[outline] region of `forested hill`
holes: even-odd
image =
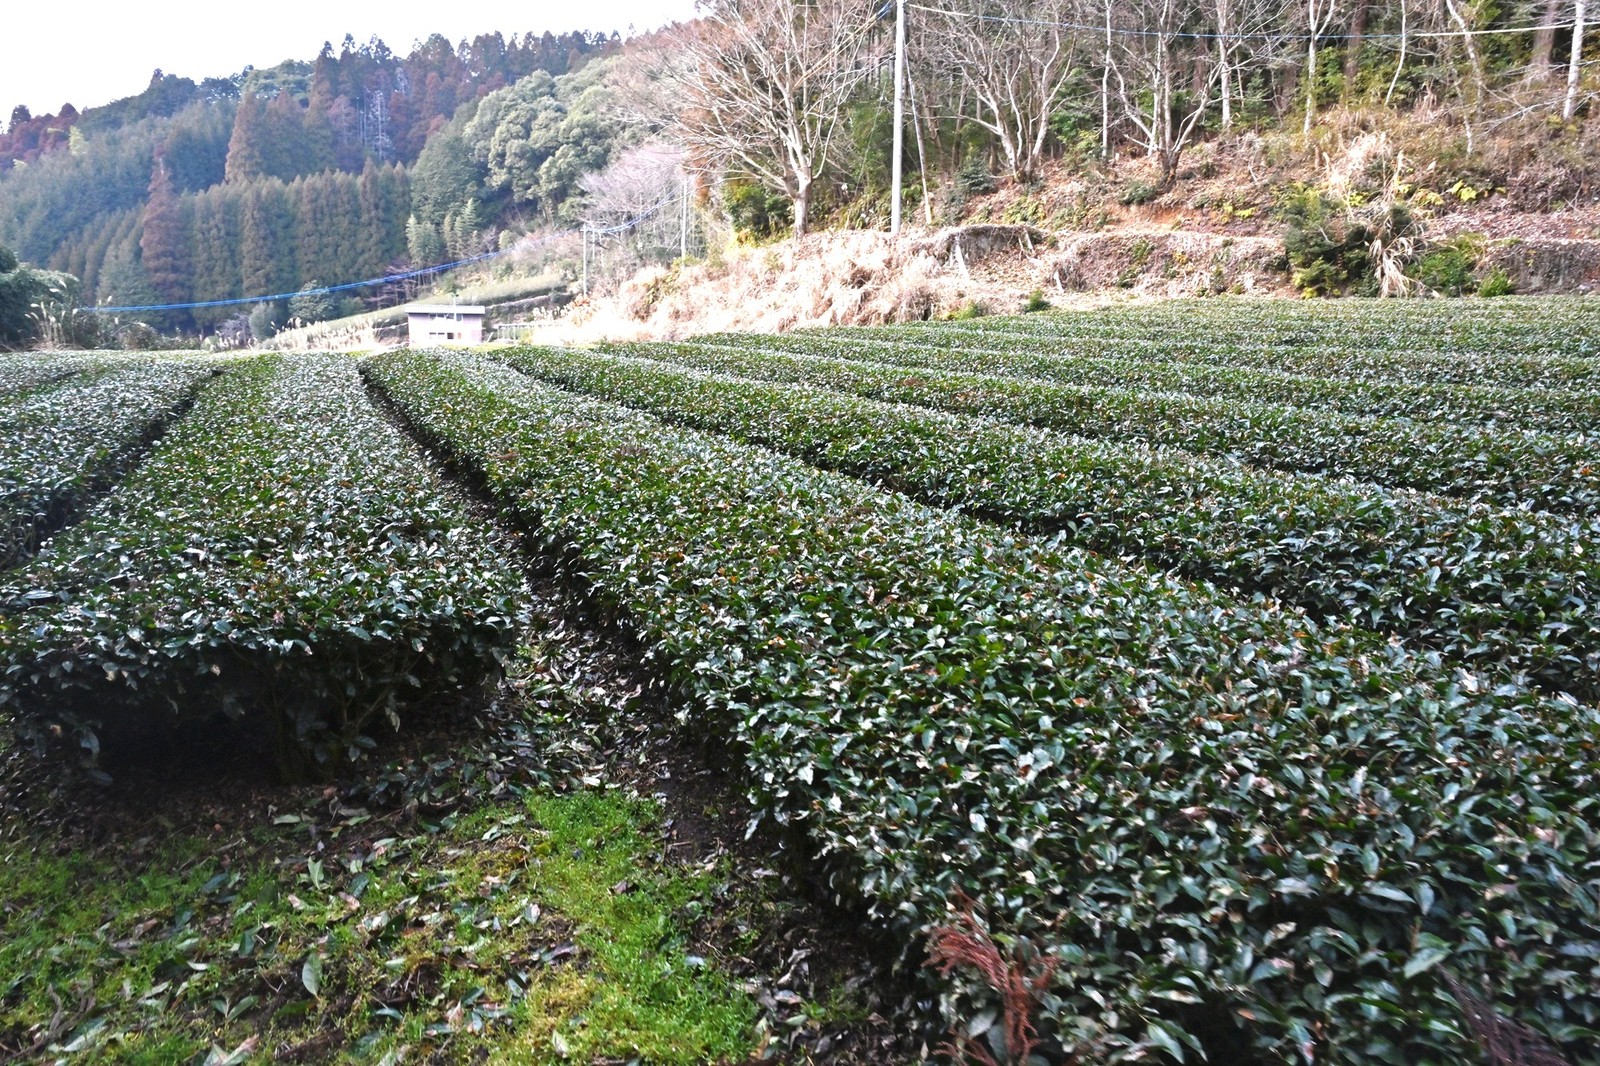
[[[53,115],[36,116],[16,107],[0,143],[0,240],[24,261],[77,275],[85,302],[116,305],[220,300],[377,276],[394,266],[476,250],[492,237],[480,232],[485,220],[503,213],[512,190],[484,188],[459,153],[463,128],[480,100],[513,93],[547,119],[567,116],[599,74],[590,68],[621,47],[616,34],[580,33],[506,38],[494,32],[454,45],[436,34],[402,57],[376,39],[360,46],[350,38],[312,58],[200,81],[157,70],[144,93],[80,113],[69,104]],[[157,323],[168,328],[210,327],[236,308],[167,315]],[[570,187],[551,175],[538,202],[519,207],[553,213]],[[604,165],[603,146],[573,164]],[[582,120],[575,124],[603,140],[599,122]]]

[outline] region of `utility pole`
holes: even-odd
[[[891,210],[891,236],[898,236],[901,225],[901,204],[902,198],[904,101],[906,33],[905,26],[905,0],[896,0],[896,46],[894,72],[895,90],[893,113],[893,136]]]

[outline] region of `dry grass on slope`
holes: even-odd
[[[881,232],[859,231],[817,234],[764,247],[739,250],[720,263],[645,270],[623,284],[616,293],[577,302],[569,314],[533,335],[535,342],[568,344],[605,340],[671,339],[717,331],[780,332],[803,327],[884,324],[974,313],[1009,313],[1022,310],[1035,292],[1057,306],[1102,303],[1143,295],[1169,296],[1228,291],[1278,291],[1285,279],[1274,261],[1281,256],[1281,242],[1270,239],[1162,231],[1064,235],[1058,239],[1029,226],[985,223],[913,235],[897,242]]]

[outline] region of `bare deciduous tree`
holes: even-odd
[[[1267,0],[1215,0],[1210,5],[1193,0],[1124,0],[1114,24],[1107,22],[1107,63],[1125,118],[1138,132],[1138,139],[1159,165],[1162,188],[1172,183],[1182,153],[1198,134],[1216,95],[1225,100],[1224,118],[1231,122],[1232,73],[1271,46],[1274,39],[1267,31],[1277,13]]]
[[[867,32],[875,19],[872,7],[849,0],[767,0],[761,3],[711,0],[700,20],[672,31],[665,40],[656,91],[674,106],[669,128],[699,158],[755,180],[792,200],[795,233],[806,233],[814,185],[829,159],[850,98],[869,69],[864,57]]]
[[[635,269],[651,261],[664,262],[686,252],[692,230],[688,199],[691,186],[684,147],[655,139],[622,151],[605,169],[584,175],[579,181],[585,200],[584,216],[591,235],[591,246],[606,262],[606,269]]]
[[[1309,137],[1315,115],[1317,103],[1316,92],[1318,49],[1319,38],[1326,33],[1333,22],[1338,10],[1339,0],[1304,0],[1305,25],[1307,45],[1307,57],[1304,75],[1306,80],[1306,102],[1302,133]]]
[[[1010,172],[1018,181],[1029,182],[1037,176],[1043,161],[1052,114],[1065,88],[1076,76],[1077,51],[1070,26],[1093,17],[1079,0],[951,0],[929,16],[938,22],[942,57],[982,106],[973,121],[996,136]]]

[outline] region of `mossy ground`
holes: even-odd
[[[603,640],[551,621],[525,651],[517,679],[477,706],[442,710],[359,774],[330,787],[278,787],[230,769],[123,768],[108,788],[22,751],[0,752],[0,1061],[176,1063],[313,1062],[697,1063],[893,1061],[902,1042],[880,1012],[873,967],[825,931],[839,916],[820,914],[754,850],[735,847],[748,816],[728,787],[657,790],[656,781],[718,778],[718,771],[655,763],[689,758],[693,748],[650,722],[649,702]]]
[[[615,1058],[677,1064],[744,1060],[755,1046],[756,1003],[714,960],[689,953],[688,932],[719,872],[673,868],[659,860],[660,813],[655,803],[598,787],[565,794],[539,793],[445,817],[411,835],[373,839],[360,831],[369,812],[350,808],[331,824],[281,814],[256,832],[254,855],[236,864],[207,837],[184,834],[135,842],[136,857],[117,847],[54,855],[45,841],[20,836],[0,865],[0,970],[8,1045],[77,1052],[83,1061],[204,1061],[212,1049],[323,1061],[393,1061],[419,1049],[451,1058],[526,1062]]]

